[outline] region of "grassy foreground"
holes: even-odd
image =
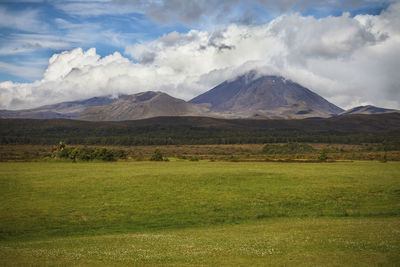
[[[0,245],[0,266],[39,266],[48,265],[65,266],[88,265],[99,266],[147,265],[151,266],[164,265],[182,266],[195,265],[234,266],[357,266],[398,266],[400,259],[399,253],[400,243],[400,220],[392,218],[373,218],[369,219],[351,218],[286,219],[280,218],[235,225],[160,231],[145,233],[92,236],[84,237],[68,237],[46,240],[4,243]]]
[[[0,163],[0,265],[122,265],[126,264],[171,265],[203,264],[220,265],[337,265],[400,265],[400,163],[363,162],[324,164],[319,163],[167,162],[68,163],[58,162],[36,162],[32,163]]]

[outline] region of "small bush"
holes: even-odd
[[[69,154],[69,158],[74,162],[76,162],[77,157],[80,152],[78,148],[73,148]]]
[[[124,150],[118,150],[114,152],[114,154],[116,158],[125,159],[127,158],[127,152]]]
[[[150,159],[152,161],[163,161],[163,156],[160,150],[161,149],[156,149]]]
[[[327,153],[325,149],[323,149],[320,153],[318,157],[318,160],[321,161],[326,161],[328,158]]]
[[[84,161],[89,161],[93,159],[93,150],[92,150],[88,148],[83,148],[81,149],[80,149],[78,154],[77,157],[79,160]]]
[[[262,151],[267,154],[295,154],[300,153],[298,154],[306,153],[310,153],[314,152],[314,150],[311,145],[300,143],[288,143],[283,145],[277,144],[265,144]]]
[[[117,159],[126,159],[127,155],[126,151],[122,150],[118,150],[116,151],[104,148],[98,148],[94,149],[85,147],[84,148],[70,147],[66,147],[64,144],[62,147],[59,145],[56,150],[52,154],[53,158],[68,159],[72,160],[73,162],[80,161],[90,161],[94,159],[104,161],[114,161]]]
[[[56,157],[67,159],[71,158],[70,157],[70,152],[71,154],[74,149],[74,147],[69,147],[65,148],[59,151],[56,151],[55,156]]]
[[[382,156],[380,162],[385,163],[387,162],[387,156],[386,151]]]
[[[99,148],[101,149],[96,149],[94,152],[95,159],[105,161],[115,161],[114,152],[105,148]]]

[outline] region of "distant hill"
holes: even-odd
[[[242,118],[252,117],[279,118],[286,118],[329,117],[337,114],[343,111],[342,109],[329,102],[317,94],[300,85],[282,77],[272,76],[268,76],[256,77],[256,72],[251,72],[232,81],[227,81],[204,93],[190,100],[189,103],[200,104],[208,108],[213,112],[220,113],[221,117]]]
[[[311,91],[295,83],[281,77],[271,76],[256,77],[253,71],[232,81],[227,81],[188,102],[173,97],[165,93],[149,91],[123,97],[119,100],[108,105],[99,107],[93,107],[83,111],[77,118],[82,120],[97,121],[113,121],[143,119],[161,116],[204,116],[220,118],[272,118],[295,119],[315,117],[329,117],[344,111]]]
[[[400,110],[390,109],[388,109],[377,107],[371,105],[367,105],[365,106],[358,106],[340,113],[340,115],[359,114],[376,114],[395,113],[400,113]]]
[[[97,121],[116,121],[142,119],[163,116],[188,116],[205,115],[207,114],[207,110],[196,105],[188,103],[183,100],[175,98],[165,93],[149,91],[132,95],[128,95],[123,97],[117,101],[105,106],[89,108],[79,114],[78,119],[82,120]]]
[[[51,105],[47,105],[36,108],[31,109],[17,110],[0,110],[0,118],[26,118],[41,119],[64,118],[75,118],[84,110],[90,107],[97,106],[102,106],[107,105],[114,102],[120,98],[114,98],[107,96],[103,97],[95,97],[88,99],[76,101],[72,101],[59,103]]]

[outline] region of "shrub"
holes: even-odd
[[[310,145],[302,143],[287,143],[282,145],[278,144],[265,144],[262,151],[267,154],[285,154],[310,153],[314,152],[314,149]]]
[[[76,148],[72,147],[67,147],[61,150],[56,152],[55,157],[63,158],[68,159],[70,158],[70,153]]]
[[[84,161],[89,161],[93,159],[93,149],[85,148],[81,148],[83,149],[80,149],[78,154],[77,157],[79,160]]]
[[[69,158],[74,162],[76,162],[76,159],[78,155],[80,152],[78,148],[74,148],[70,151],[69,156]]]
[[[161,149],[156,149],[150,159],[152,161],[163,161],[163,156],[160,150]]]
[[[116,158],[125,159],[127,158],[127,152],[124,150],[118,150],[114,152],[114,155]]]
[[[57,146],[57,150],[59,151],[63,150],[66,146],[64,142],[62,141],[61,140]]]
[[[387,161],[387,156],[386,151],[382,156],[380,161],[383,163],[386,163]]]
[[[84,147],[85,148],[67,147],[64,144],[62,148],[58,147],[53,153],[52,156],[55,158],[70,159],[74,162],[78,161],[89,161],[94,159],[98,160],[107,161],[115,161],[117,158],[126,159],[127,155],[126,151],[122,150],[118,150],[116,151],[104,148],[97,148],[95,149]]]
[[[323,149],[320,153],[318,157],[318,160],[321,161],[326,161],[328,158],[327,153],[325,149]]]
[[[98,160],[109,161],[115,161],[114,152],[105,148],[99,148],[101,149],[96,149],[94,152],[94,158]]]

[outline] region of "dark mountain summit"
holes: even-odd
[[[188,103],[201,104],[214,112],[217,112],[226,117],[269,117],[292,118],[319,117],[328,117],[339,113],[343,111],[342,109],[329,102],[317,94],[298,84],[280,77],[274,76],[267,76],[257,77],[253,71],[232,81],[226,81],[207,92],[192,99]]]

